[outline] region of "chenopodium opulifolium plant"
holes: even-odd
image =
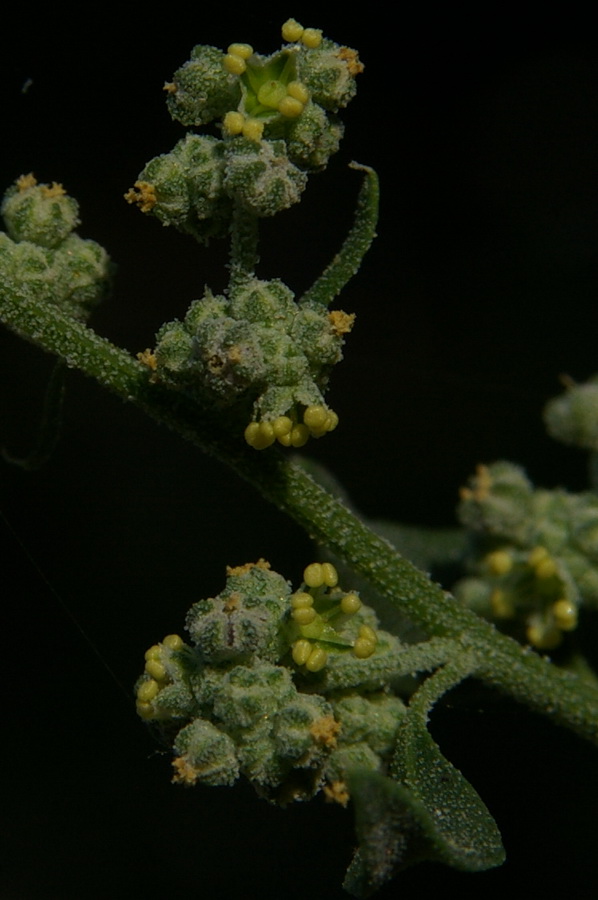
[[[498,462],[487,466],[481,464],[467,486],[462,489],[458,516],[470,534],[469,576],[458,583],[455,589],[456,596],[521,640],[541,650],[554,649],[562,643],[565,635],[576,630],[580,606],[598,608],[598,496],[591,491],[575,494],[560,490],[536,489],[520,467],[508,462]]]
[[[20,176],[4,197],[0,209],[7,232],[0,232],[0,279],[19,299],[49,302],[74,319],[85,321],[93,309],[107,292],[111,274],[111,265],[106,251],[96,242],[80,238],[74,231],[79,223],[77,203],[60,184],[38,184],[32,174]]]
[[[365,172],[355,224],[338,256],[300,300],[282,281],[256,278],[258,222],[299,202],[310,173],[324,168],[337,149],[344,129],[337,114],[355,95],[355,77],[364,69],[355,51],[323,38],[321,32],[289,19],[282,28],[284,47],[268,57],[257,54],[249,44],[231,43],[226,52],[210,46],[195,46],[189,60],[165,87],[171,117],[191,128],[211,126],[219,135],[189,132],[169,153],[150,160],[125,198],[145,212],[206,244],[212,238],[231,235],[231,276],[227,292],[215,296],[207,287],[202,299],[194,301],[183,319],[167,323],[158,331],[155,350],[139,356],[152,368],[152,378],[194,396],[201,403],[231,410],[248,444],[259,450],[276,443],[296,448],[335,429],[339,419],[323,399],[332,367],[341,360],[344,338],[353,326],[354,316],[327,307],[357,268],[374,235],[378,187],[372,170],[352,164]]]
[[[146,651],[145,671],[136,684],[137,710],[142,719],[155,726],[173,746],[174,782],[185,785],[232,785],[241,775],[248,779],[261,797],[280,804],[309,799],[321,791],[327,800],[345,805],[353,801],[360,846],[348,871],[345,887],[358,896],[368,896],[396,871],[422,859],[433,859],[473,870],[499,864],[504,856],[498,831],[484,804],[459,772],[441,754],[425,727],[429,709],[440,695],[468,674],[466,655],[449,640],[432,639],[419,645],[407,645],[380,627],[375,613],[354,591],[341,589],[335,567],[329,563],[312,563],[305,568],[302,583],[295,592],[288,581],[263,561],[229,569],[225,588],[218,596],[193,603],[186,620],[189,643],[172,633]],[[412,696],[409,708],[402,699],[406,675],[438,669]]]

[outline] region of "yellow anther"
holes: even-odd
[[[300,116],[304,109],[304,105],[300,100],[288,95],[281,99],[277,106],[278,112],[282,115],[288,118],[296,118]]]
[[[360,659],[365,659],[371,656],[375,651],[376,647],[376,643],[369,640],[364,637],[360,637],[356,639],[353,648],[353,652],[356,657]]]
[[[310,625],[316,618],[317,612],[312,608],[302,607],[293,609],[292,614],[291,614],[294,621],[299,625],[303,626]]]
[[[148,702],[154,699],[157,695],[159,691],[159,684],[153,679],[141,682],[137,691],[137,699],[141,702]]]
[[[506,575],[512,569],[513,563],[511,555],[505,550],[497,550],[490,553],[485,557],[485,561],[489,569],[491,574],[498,576]]]
[[[324,668],[327,662],[328,654],[321,648],[314,648],[311,652],[305,664],[306,668],[311,672],[317,672]]]
[[[264,128],[264,123],[256,119],[247,119],[244,124],[242,131],[243,136],[250,140],[258,142],[261,140]]]
[[[176,634],[170,634],[165,636],[162,643],[171,650],[180,650],[184,646],[184,642],[180,636]]]
[[[261,450],[266,448],[275,442],[275,437],[272,423],[264,422],[259,423],[253,422],[246,427],[244,434],[246,442],[255,449]]]
[[[345,615],[353,615],[361,608],[362,604],[360,599],[355,593],[351,592],[342,597],[340,604],[341,610]]]
[[[539,649],[548,650],[553,649],[561,643],[562,639],[561,631],[555,626],[546,625],[542,620],[532,620],[526,630],[526,636],[529,643]]]
[[[311,431],[313,429],[318,430],[326,426],[328,418],[328,411],[323,405],[311,405],[306,408],[303,417],[304,422]]]
[[[557,574],[557,566],[554,560],[549,557],[542,560],[534,567],[536,576],[539,579],[545,580],[551,578]]]
[[[339,418],[337,414],[333,410],[329,410],[328,415],[327,427],[327,431],[333,431],[337,427],[339,422]]]
[[[557,627],[562,631],[571,631],[575,629],[578,623],[578,615],[576,606],[565,598],[555,601],[552,607],[552,613]]]
[[[236,135],[242,132],[246,120],[242,114],[236,111],[230,111],[225,114],[223,121],[223,127],[226,132],[231,135]]]
[[[322,30],[310,28],[305,28],[301,35],[301,41],[307,48],[312,49],[319,47],[322,41]]]
[[[316,588],[322,586],[324,583],[323,565],[316,562],[307,566],[304,571],[303,576],[305,584],[309,587]]]
[[[292,445],[291,432],[284,434],[277,437],[278,442],[283,446],[288,447]]]
[[[360,639],[367,640],[375,645],[378,641],[378,637],[374,629],[366,625],[362,625],[359,629],[358,635]]]
[[[154,659],[149,659],[145,665],[145,671],[151,676],[158,681],[166,680],[167,674],[166,669],[162,663]]]
[[[289,42],[295,42],[300,40],[304,30],[303,26],[294,19],[290,18],[284,23],[281,30],[283,39]]]
[[[312,595],[306,592],[296,592],[291,598],[291,605],[293,609],[309,608],[313,606],[314,599]]]
[[[310,95],[308,88],[301,82],[297,81],[290,81],[287,86],[287,92],[289,96],[299,101],[304,105],[309,101]]]
[[[300,447],[305,445],[309,439],[310,433],[308,428],[303,424],[295,424],[291,432],[291,445],[294,447]]]
[[[545,548],[541,546],[537,546],[529,553],[528,557],[528,561],[529,565],[535,568],[540,562],[548,557],[548,552]]]
[[[328,587],[335,587],[338,583],[338,573],[334,566],[330,562],[326,562],[321,565],[323,579],[323,583]]]
[[[253,53],[253,49],[251,45],[243,43],[232,43],[227,49],[228,54],[240,57],[245,60],[249,58]]]
[[[225,56],[223,61],[226,71],[235,75],[242,75],[246,70],[247,66],[244,57],[230,53]]]
[[[312,645],[310,641],[301,638],[292,645],[292,657],[295,663],[299,665],[304,665],[310,657],[312,650]]]
[[[293,422],[289,416],[280,416],[273,420],[272,425],[275,434],[278,439],[290,435],[293,426]]]
[[[146,652],[144,657],[146,661],[151,660],[161,660],[161,648],[156,644],[149,648]]]
[[[515,610],[511,599],[505,592],[499,589],[495,589],[490,596],[490,602],[493,614],[496,618],[505,619],[512,618],[515,614]]]
[[[155,713],[152,704],[148,702],[137,701],[136,706],[136,711],[140,717],[147,720],[151,719],[155,717]]]

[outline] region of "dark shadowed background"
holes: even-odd
[[[260,276],[284,278],[297,293],[306,288],[336,250],[349,226],[360,178],[346,167],[352,158],[379,170],[382,192],[379,239],[340,302],[358,318],[328,395],[342,422],[336,432],[305,451],[332,468],[365,515],[439,526],[453,524],[457,490],[478,463],[505,457],[523,465],[536,483],[579,490],[585,487],[585,459],[544,436],[541,407],[559,388],[559,372],[583,380],[598,368],[598,53],[591,26],[570,12],[526,27],[515,15],[448,13],[433,5],[388,16],[377,3],[338,18],[303,6],[272,15],[190,6],[132,19],[86,10],[84,20],[56,11],[4,36],[1,70],[2,128],[0,186],[31,170],[42,181],[60,181],[81,202],[81,235],[103,243],[119,267],[112,295],[91,319],[97,331],[133,352],[149,347],[161,322],[180,316],[207,284],[222,290],[226,248],[215,245],[206,251],[123,203],[123,195],[150,157],[170,150],[185,131],[168,117],[161,88],[196,43],[248,42],[264,53],[277,48],[280,24],[290,15],[359,50],[367,67],[347,114],[345,143],[326,173],[312,177],[302,205],[264,224]],[[337,898],[353,840],[350,813],[316,802],[282,811],[256,799],[250,788],[185,790],[171,785],[169,757],[135,717],[131,692],[148,645],[181,628],[190,603],[223,588],[225,566],[264,557],[295,582],[312,553],[307,536],[225,469],[76,373],[69,374],[62,439],[51,461],[37,473],[0,468],[4,633],[0,662],[3,692],[0,900],[101,900],[149,896]],[[595,897],[598,866],[595,850],[598,756],[593,748],[507,701],[465,685],[436,711],[431,725],[445,753],[473,782],[500,824],[509,858],[504,868],[472,877],[431,866],[410,870],[378,896],[416,897],[446,886],[469,898],[535,892],[549,898],[564,886],[576,897]],[[32,442],[52,360],[4,331],[0,336],[0,444],[25,455]]]

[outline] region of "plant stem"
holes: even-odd
[[[466,654],[474,654],[477,660],[476,676],[598,743],[598,690],[570,674],[559,670],[543,658],[500,633],[494,627],[463,606],[398,553],[388,542],[371,531],[336,498],[319,485],[299,466],[273,447],[261,454],[247,446],[232,425],[226,425],[221,414],[207,410],[183,394],[150,382],[146,367],[80,323],[68,317],[48,303],[26,299],[4,286],[0,295],[0,319],[17,333],[83,371],[125,400],[136,403],[145,412],[228,465],[307,530],[314,539],[328,546],[376,588],[379,592],[430,635],[457,639]]]
[[[257,249],[259,237],[259,221],[256,215],[242,209],[238,203],[234,205],[231,229],[230,266],[230,279],[229,284],[230,290],[234,292],[236,287],[243,286],[248,277],[252,276],[259,260]]]

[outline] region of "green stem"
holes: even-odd
[[[77,321],[70,319],[49,303],[28,301],[5,285],[0,292],[0,318],[13,330],[92,377],[125,400],[136,403],[143,411],[227,464],[308,531],[314,539],[327,545],[410,619],[431,635],[456,639],[466,653],[474,653],[478,661],[476,676],[598,743],[598,692],[594,687],[551,665],[548,661],[504,635],[462,605],[400,555],[388,542],[371,531],[336,498],[315,482],[304,470],[275,448],[260,453],[248,447],[237,433],[223,423],[223,417],[207,411],[184,395],[150,382],[146,367]]]
[[[255,215],[241,208],[239,204],[235,204],[231,229],[230,270],[230,279],[229,286],[233,293],[235,288],[241,286],[246,282],[247,278],[252,276],[259,261],[258,251],[259,229],[259,220]]]

